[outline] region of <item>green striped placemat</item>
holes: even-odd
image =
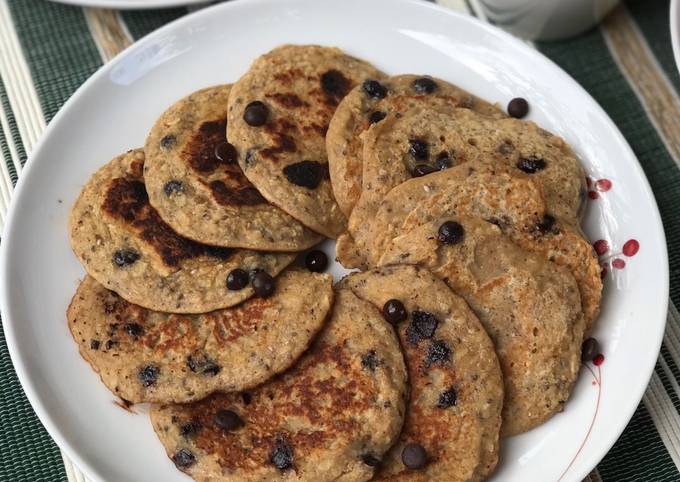
[[[680,459],[680,315],[675,307],[680,301],[680,100],[680,78],[672,56],[668,20],[669,0],[630,0],[608,17],[601,27],[572,40],[534,45],[561,66],[590,92],[616,123],[634,150],[650,181],[660,209],[668,242],[670,266],[670,303],[667,328],[660,356],[649,387],[631,422],[615,446],[588,478],[592,481],[679,481]],[[120,49],[157,28],[197,7],[162,10],[116,12],[66,6],[42,0],[0,0],[0,149],[4,163],[0,161],[0,224],[3,223],[11,193],[27,157],[45,126],[74,91],[98,68]],[[62,461],[59,450],[39,422],[23,394],[10,360],[4,336],[0,330],[0,480],[23,481],[84,480],[82,474],[66,460]],[[438,0],[445,6],[482,17],[475,0]]]

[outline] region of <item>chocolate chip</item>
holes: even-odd
[[[520,158],[517,163],[517,168],[524,172],[529,174],[533,174],[545,168],[546,164],[545,160],[534,156],[531,156],[527,158]]]
[[[171,180],[165,184],[163,189],[166,196],[170,196],[173,194],[180,193],[184,191],[184,186],[182,182],[177,180]]]
[[[242,400],[244,405],[249,405],[252,401],[252,397],[250,393],[246,392],[242,392],[241,394]]]
[[[536,224],[536,229],[539,233],[544,234],[554,231],[555,224],[556,220],[553,216],[549,214],[545,214],[543,218],[540,222]]]
[[[98,340],[92,339],[90,344],[90,348],[93,350],[98,350],[100,346],[101,342]]]
[[[457,391],[452,387],[447,390],[441,393],[439,397],[437,407],[443,409],[448,408],[456,405],[457,401]]]
[[[139,370],[138,374],[138,378],[144,387],[155,385],[160,374],[160,370],[157,366],[153,365],[146,365]]]
[[[248,283],[249,279],[248,273],[241,269],[237,268],[229,272],[227,279],[226,285],[229,290],[240,290],[246,287]]]
[[[438,169],[434,167],[427,164],[417,164],[414,168],[412,172],[412,176],[415,177],[421,177],[438,171]]]
[[[463,241],[464,237],[464,230],[463,226],[459,223],[455,221],[446,221],[439,227],[438,234],[437,238],[439,242],[446,244],[457,244]]]
[[[405,466],[410,469],[421,469],[427,464],[427,453],[422,445],[415,443],[409,443],[404,448],[401,455],[402,461]]]
[[[449,156],[447,152],[441,152],[437,157],[435,161],[435,165],[436,169],[441,170],[445,170],[449,168],[453,165],[453,162]]]
[[[245,425],[244,421],[240,418],[238,414],[230,410],[221,409],[216,412],[214,419],[214,423],[220,428],[226,431],[232,431],[242,427]]]
[[[407,312],[405,307],[402,302],[396,299],[389,299],[384,305],[382,310],[383,316],[389,323],[395,325],[402,321],[406,320],[407,316]]]
[[[136,251],[129,249],[123,249],[115,252],[112,258],[114,264],[119,267],[124,267],[130,265],[134,263],[139,259],[140,255]]]
[[[123,325],[123,329],[131,336],[133,337],[137,337],[143,334],[144,333],[144,329],[142,325],[135,323],[128,323]]]
[[[316,188],[320,183],[324,175],[324,167],[319,162],[306,160],[293,164],[287,166],[283,168],[283,172],[288,181],[296,185],[312,189]]]
[[[387,89],[381,84],[375,80],[365,80],[362,86],[363,91],[370,97],[376,99],[382,99],[386,97],[387,93]]]
[[[192,372],[204,375],[213,376],[220,372],[221,368],[214,360],[203,353],[198,353],[187,356],[187,365]]]
[[[252,286],[254,291],[256,295],[262,298],[266,298],[270,296],[274,293],[275,289],[275,282],[273,277],[264,271],[259,271],[261,272],[256,273],[252,280]]]
[[[293,465],[293,448],[284,440],[279,437],[276,441],[275,445],[270,454],[270,462],[280,470],[290,469]]]
[[[428,367],[433,364],[443,364],[446,362],[450,361],[451,354],[451,350],[447,343],[441,339],[436,341],[432,342],[428,349],[427,357],[425,363],[426,366]]]
[[[328,264],[328,260],[327,256],[323,251],[317,250],[311,250],[305,257],[305,264],[308,270],[312,272],[322,272],[326,270]]]
[[[214,154],[216,158],[220,161],[224,163],[234,163],[237,158],[237,151],[233,145],[225,141],[221,141],[214,147]]]
[[[187,468],[194,464],[196,460],[194,455],[190,451],[186,449],[181,449],[173,455],[172,458],[173,461],[176,466],[181,469],[183,468]]]
[[[174,135],[166,135],[160,140],[160,144],[161,148],[165,149],[169,149],[175,145],[176,139]]]
[[[333,69],[322,74],[320,80],[322,88],[326,93],[338,97],[344,97],[351,86],[351,83],[340,71]]]
[[[118,344],[118,342],[110,339],[108,340],[107,341],[105,345],[106,349],[107,350],[111,350],[114,346]]]
[[[380,465],[381,462],[382,461],[370,453],[366,453],[361,455],[361,459],[363,463],[371,467],[376,467]]]
[[[254,101],[249,103],[246,107],[244,111],[243,118],[245,122],[249,125],[253,127],[258,127],[264,125],[267,121],[269,114],[269,109],[263,102],[259,101]]]
[[[526,116],[529,109],[529,105],[526,99],[518,97],[519,98],[513,98],[509,103],[507,107],[508,114],[512,117],[517,118],[522,118]]]
[[[410,145],[409,150],[410,155],[414,158],[418,160],[429,160],[429,145],[425,141],[418,139],[410,139],[409,142]]]
[[[419,94],[430,94],[434,92],[438,87],[435,81],[428,77],[422,77],[413,81],[412,86],[415,92]]]
[[[385,112],[379,111],[373,111],[369,116],[369,121],[372,125],[379,122],[385,118],[387,114]]]
[[[599,344],[597,340],[593,337],[589,337],[583,342],[582,347],[581,359],[583,363],[584,362],[592,361],[600,352]]]
[[[428,312],[417,310],[413,310],[411,317],[411,322],[407,328],[406,333],[407,338],[410,343],[416,344],[422,340],[432,338],[435,332],[439,322],[433,314]]]
[[[380,363],[380,361],[376,355],[376,351],[372,349],[362,355],[361,362],[363,368],[367,369],[372,372],[374,372],[376,368]]]
[[[183,437],[188,438],[194,437],[202,428],[202,424],[197,420],[192,420],[185,423],[180,426],[180,433]]]

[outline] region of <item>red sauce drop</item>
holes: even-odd
[[[626,263],[625,262],[623,259],[617,258],[612,261],[612,266],[617,269],[621,269],[625,268]]]
[[[634,256],[639,250],[640,246],[638,241],[634,239],[629,239],[624,245],[622,250],[624,255],[630,257]]]
[[[599,193],[596,191],[592,191],[592,190],[588,192],[588,195],[591,200],[595,200],[599,198]]]
[[[605,358],[603,354],[598,354],[594,359],[593,361],[594,365],[599,366],[604,362]]]
[[[598,179],[600,180],[596,181],[596,186],[598,190],[602,192],[606,192],[610,190],[612,187],[612,183],[610,180],[606,179]]]
[[[608,252],[609,250],[609,245],[607,241],[601,239],[596,241],[593,245],[596,252],[598,256],[600,256]]]

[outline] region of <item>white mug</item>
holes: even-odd
[[[491,22],[523,38],[534,40],[555,40],[574,36],[584,32],[596,25],[620,0],[479,0],[480,5]]]

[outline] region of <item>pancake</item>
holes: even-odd
[[[262,481],[266,480],[309,481],[367,481],[373,476],[376,463],[396,440],[402,427],[407,391],[404,361],[395,334],[376,308],[358,298],[348,290],[338,290],[332,317],[309,352],[291,370],[247,393],[218,394],[197,403],[181,405],[153,405],[151,412],[152,424],[168,454],[178,468],[198,481]]]
[[[492,221],[514,242],[527,250],[541,254],[547,259],[569,268],[578,283],[588,331],[598,314],[602,291],[601,269],[592,245],[578,227],[550,216],[540,186],[531,176],[504,169],[484,167],[473,169],[464,164],[429,176],[412,179],[397,186],[385,196],[370,225],[372,244],[370,252],[375,262],[388,247],[391,240],[430,220],[448,216],[464,215]]]
[[[345,215],[349,217],[360,196],[362,187],[363,153],[363,143],[360,135],[373,123],[379,122],[388,113],[395,111],[400,112],[415,107],[447,105],[470,109],[481,114],[499,118],[505,117],[504,112],[493,105],[446,81],[428,76],[405,74],[378,80],[385,90],[384,97],[376,97],[368,94],[360,85],[355,87],[340,103],[331,120],[326,138],[330,177],[336,201]]]
[[[395,265],[361,273],[353,273],[341,282],[342,287],[350,288],[356,295],[382,309],[389,300],[399,300],[407,310],[408,318],[398,324],[397,329],[409,374],[410,396],[403,429],[399,441],[386,455],[374,480],[443,481],[463,481],[482,480],[489,476],[497,464],[503,393],[503,384],[499,364],[491,341],[478,320],[464,300],[452,292],[446,285],[427,270],[413,266]],[[402,460],[402,454],[407,444],[420,444],[427,453],[427,465],[417,470],[407,468]],[[436,347],[446,356],[433,356],[440,353]]]
[[[182,238],[163,221],[149,203],[142,176],[145,153],[138,149],[129,151],[115,158],[97,171],[84,186],[71,211],[70,222],[70,239],[73,250],[89,274],[107,288],[113,290],[126,300],[152,310],[179,313],[202,313],[235,305],[252,296],[254,292],[250,284],[239,290],[229,290],[226,281],[229,273],[236,268],[250,273],[261,269],[274,276],[294,260],[294,254],[272,253],[213,247]]]
[[[313,230],[334,239],[345,229],[346,221],[334,198],[329,178],[325,139],[330,120],[339,102],[352,88],[365,80],[380,75],[370,64],[347,55],[339,49],[310,45],[286,45],[275,49],[255,60],[249,71],[234,84],[230,93],[227,136],[238,152],[238,162],[246,176],[256,187],[264,197]]]
[[[562,139],[538,127],[534,123],[511,118],[495,119],[461,108],[439,106],[435,108],[414,108],[408,111],[390,114],[382,121],[374,125],[363,134],[363,185],[360,199],[352,213],[348,225],[348,234],[339,238],[338,257],[345,267],[364,267],[370,264],[368,251],[370,223],[381,200],[392,188],[421,173],[436,171],[437,160],[442,156],[449,157],[452,166],[464,164],[475,167],[485,163],[526,173],[535,180],[543,192],[548,213],[554,217],[574,225],[578,225],[581,208],[585,199],[585,175],[580,163],[571,150]]]
[[[236,160],[236,151],[226,140],[227,103],[231,85],[219,85],[194,92],[175,103],[159,117],[146,139],[145,146],[144,180],[151,204],[166,223],[181,236],[209,245],[275,251],[301,251],[321,241],[322,237],[308,229],[289,215],[266,201],[244,175]]]
[[[380,265],[398,263],[417,264],[429,269],[466,300],[479,319],[494,343],[504,378],[504,397],[501,434],[507,436],[525,432],[541,424],[563,409],[579,371],[581,348],[585,326],[578,287],[571,273],[565,268],[547,260],[542,256],[522,249],[509,240],[495,224],[475,218],[448,217],[430,221],[396,238],[381,259]],[[452,221],[458,223],[462,230],[442,242],[438,240],[440,225]]]
[[[196,315],[179,315],[151,311],[127,302],[88,276],[80,285],[69,307],[67,315],[69,327],[83,357],[100,376],[103,382],[113,393],[130,402],[187,402],[200,399],[216,391],[232,391],[246,389],[261,383],[290,367],[307,348],[330,312],[333,298],[331,276],[296,270],[287,270],[277,278],[277,291],[269,298],[252,298],[239,306]]]

